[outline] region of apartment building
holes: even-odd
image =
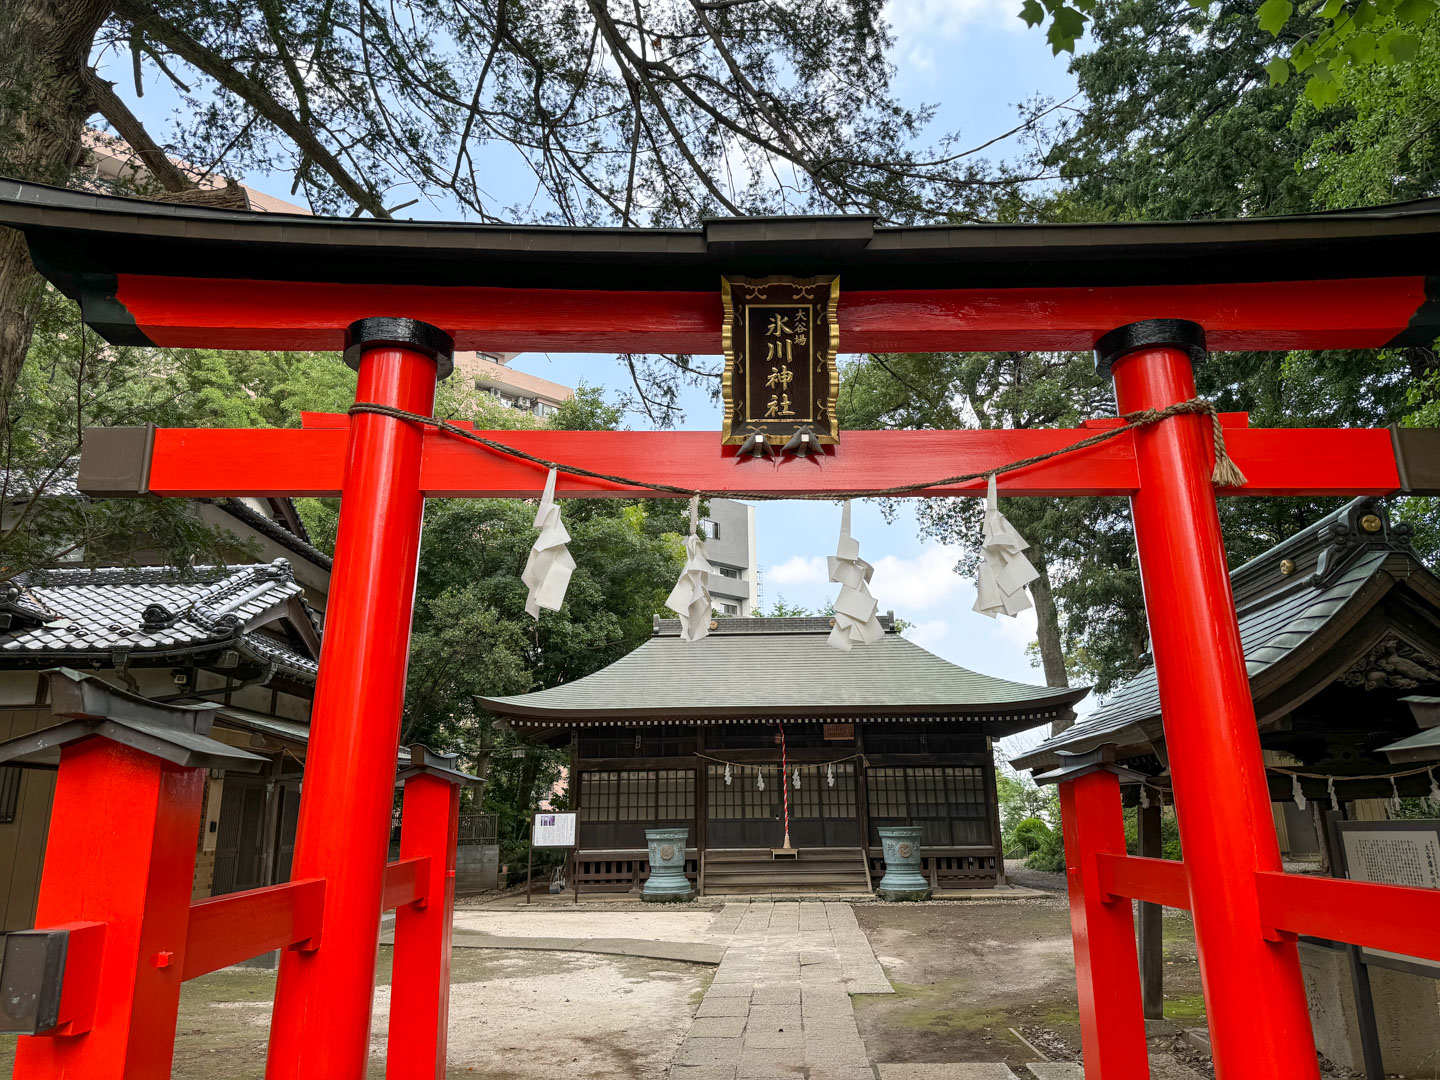
[[[709,586],[716,612],[723,615],[746,617],[758,614],[759,598],[758,562],[756,553],[755,508],[748,504],[731,500],[712,499],[709,503],[709,517],[703,520],[701,527],[707,539],[706,548],[707,557],[716,572],[711,575]]]

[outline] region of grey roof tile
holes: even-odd
[[[302,591],[285,559],[270,564],[179,569],[167,567],[74,568],[45,571],[8,584],[0,608],[12,615],[11,629],[0,633],[0,653],[50,654],[62,660],[90,655],[110,656],[116,649],[128,649],[132,655],[216,646],[229,642],[258,659],[273,663],[293,677],[312,682],[318,669],[315,661],[253,631],[275,619],[291,600],[302,599]],[[147,609],[163,618],[146,620]]]
[[[1252,681],[1286,659],[1327,626],[1396,553],[1408,556],[1424,572],[1408,543],[1408,527],[1386,525],[1382,534],[1371,538],[1359,535],[1347,525],[1364,513],[1381,513],[1372,497],[1355,500],[1230,573],[1238,604],[1238,622],[1248,673]],[[1034,768],[1054,764],[1056,750],[1085,749],[1142,721],[1160,717],[1160,702],[1154,667],[1150,667],[1114,690],[1102,707],[1063,732],[1011,760],[1016,768]],[[1289,576],[1281,574],[1280,562],[1291,558],[1298,568]],[[1315,569],[1328,550],[1329,560],[1324,574]]]
[[[967,670],[935,656],[892,631],[876,643],[843,652],[828,645],[829,619],[720,618],[709,636],[693,644],[680,640],[675,621],[660,622],[655,635],[628,655],[588,677],[530,694],[480,699],[486,708],[502,716],[544,718],[556,722],[596,720],[612,717],[743,717],[788,715],[899,715],[919,713],[1012,717],[1019,713],[1066,714],[1087,688],[1060,689],[1008,681]]]

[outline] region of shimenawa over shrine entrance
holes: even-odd
[[[575,229],[316,219],[152,204],[0,180],[0,223],[25,231],[35,265],[80,305],[86,322],[113,343],[237,349],[341,349],[359,374],[357,403],[383,410],[307,417],[301,430],[90,430],[81,465],[81,488],[94,496],[337,496],[342,508],[291,883],[189,905],[189,888],[205,759],[199,730],[160,738],[153,724],[100,721],[80,679],[59,772],[35,933],[61,949],[63,976],[51,970],[46,1025],[18,1045],[17,1077],[168,1077],[181,981],[273,948],[284,948],[266,1066],[271,1080],[357,1080],[365,1074],[381,910],[398,908],[387,1077],[444,1077],[452,889],[447,874],[461,774],[422,752],[407,777],[401,859],[387,866],[386,849],[423,502],[426,497],[539,497],[549,461],[664,487],[665,491],[562,471],[560,497],[715,496],[838,498],[920,484],[914,496],[981,495],[992,472],[1003,496],[1125,495],[1131,499],[1185,863],[1126,856],[1118,770],[1097,752],[1053,773],[1060,787],[1086,1077],[1131,1080],[1148,1076],[1131,898],[1192,911],[1218,1077],[1299,1080],[1319,1077],[1295,942],[1301,932],[1440,961],[1440,892],[1282,873],[1210,477],[1216,431],[1247,481],[1224,496],[1440,493],[1440,431],[1249,429],[1245,416],[1186,411],[1086,423],[1080,430],[849,432],[816,454],[751,457],[707,432],[503,432],[522,459],[394,413],[428,416],[454,350],[720,353],[724,320],[720,281],[839,276],[829,293],[839,346],[848,352],[1096,349],[1123,417],[1192,402],[1205,351],[1427,346],[1440,332],[1440,210],[1423,205],[1291,218],[1183,223],[878,228],[865,218],[722,219],[697,230]],[[116,824],[93,828],[91,785],[103,785]],[[1020,468],[1005,468],[1121,427],[1112,438]]]

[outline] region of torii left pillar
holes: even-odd
[[[326,878],[322,940],[282,955],[266,1069],[267,1080],[361,1080],[366,1072],[383,889],[424,500],[419,487],[423,432],[418,424],[370,412],[351,417],[332,582],[315,699],[292,872],[295,878]],[[452,370],[452,341],[441,329],[404,318],[369,318],[350,326],[345,360],[358,371],[357,400],[430,416],[433,412],[436,383]]]

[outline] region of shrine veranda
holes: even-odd
[[[1125,495],[1131,502],[1185,863],[1126,856],[1119,786],[1129,778],[1102,745],[1047,774],[1060,788],[1086,1076],[1108,1080],[1148,1076],[1131,898],[1192,911],[1217,1077],[1318,1078],[1294,937],[1302,933],[1440,960],[1440,892],[1282,873],[1215,505],[1216,428],[1195,402],[1194,368],[1207,351],[1426,346],[1439,334],[1440,211],[1421,205],[1276,219],[1051,226],[878,227],[868,218],[722,219],[691,230],[576,229],[320,219],[164,205],[0,181],[0,223],[24,231],[37,268],[80,304],[86,323],[113,343],[239,349],[342,349],[359,374],[355,415],[307,416],[300,430],[91,430],[79,482],[91,496],[341,496],[342,506],[291,883],[188,905],[203,761],[190,736],[139,750],[121,720],[86,720],[86,709],[131,709],[120,699],[76,700],[75,739],[63,747],[35,932],[69,951],[46,1025],[19,1042],[17,1072],[28,1077],[168,1076],[180,981],[243,957],[283,947],[266,1075],[357,1080],[365,1073],[380,911],[398,910],[387,1075],[444,1075],[453,824],[461,774],[424,754],[407,779],[400,861],[387,864],[386,849],[422,509],[425,497],[539,497],[550,462],[610,477],[559,474],[559,498],[699,493],[835,499],[915,486],[907,495],[981,495],[995,472],[1001,496]],[[826,303],[827,340],[809,348],[809,399],[764,396],[756,415],[730,414],[728,432],[504,432],[504,451],[425,424],[452,350],[731,353],[732,375],[744,371],[721,281],[762,305]],[[1147,417],[1141,427],[1098,419],[1076,430],[836,432],[822,366],[837,352],[1093,349],[1114,380],[1120,414]],[[1254,430],[1240,414],[1219,417],[1225,452],[1247,481],[1219,495],[1440,493],[1440,434],[1426,430]],[[129,843],[90,828],[88,790],[103,783]]]

